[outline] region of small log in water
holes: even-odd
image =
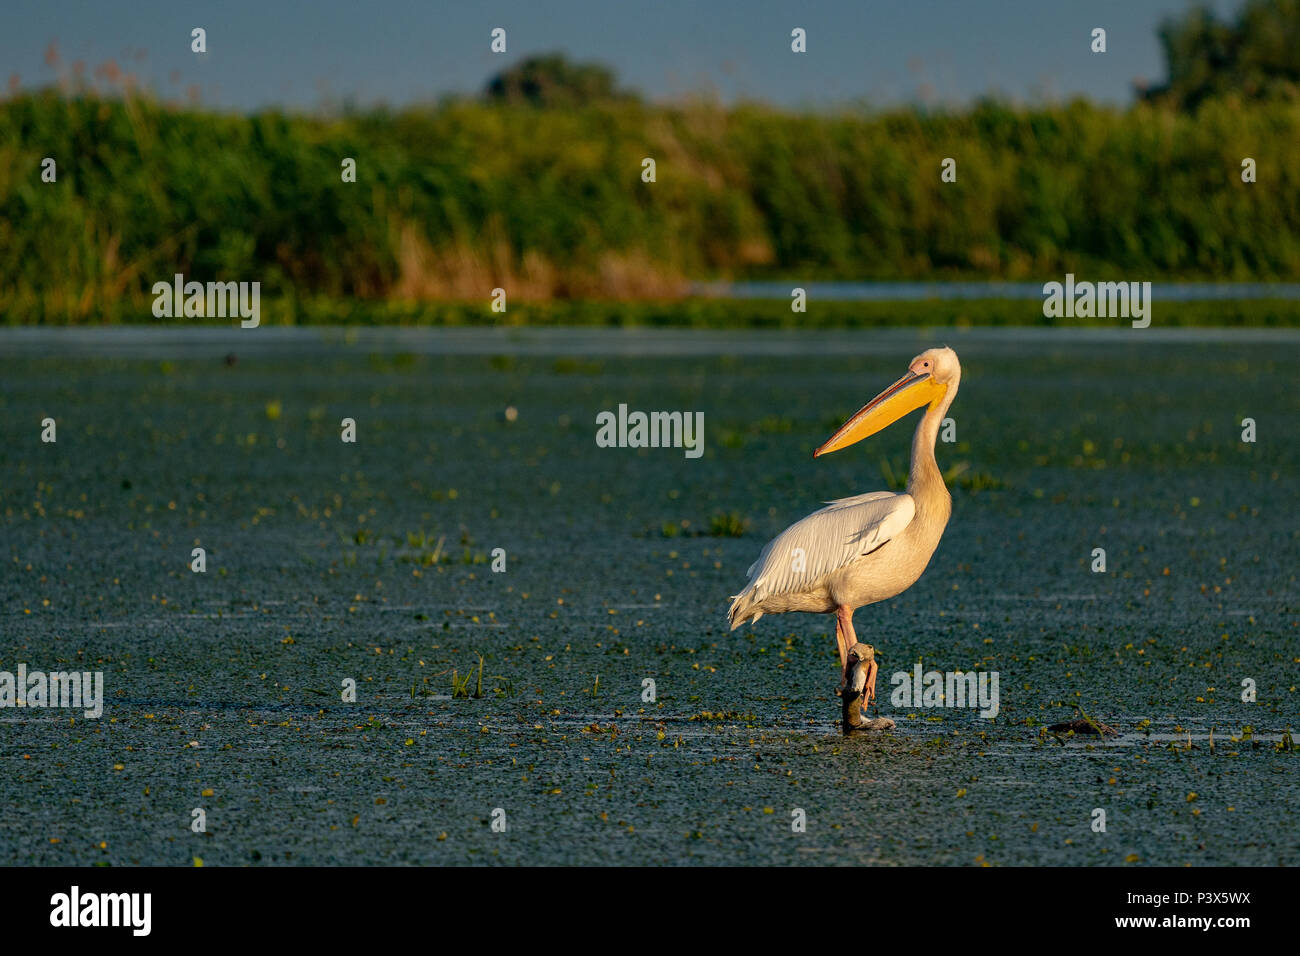
[[[1050,725],[1047,729],[1050,733],[1065,734],[1072,732],[1078,735],[1118,736],[1118,731],[1101,722],[1085,718],[1080,718],[1070,721]]]
[[[846,736],[869,731],[887,730],[895,727],[895,721],[888,718],[866,718],[862,712],[869,672],[875,666],[873,646],[865,644],[855,644],[849,651],[849,673],[846,685],[842,692],[842,731]]]

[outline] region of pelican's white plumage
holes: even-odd
[[[733,600],[729,613],[732,631],[748,621],[757,621],[765,611],[758,606],[773,596],[789,595],[795,602],[785,610],[830,610],[825,584],[830,575],[878,549],[904,530],[915,516],[915,504],[911,495],[880,491],[838,499],[792,525],[768,543],[748,571],[749,582]]]

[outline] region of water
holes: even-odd
[[[683,328],[517,327],[269,326],[248,330],[207,326],[0,327],[0,357],[131,358],[218,358],[229,354],[291,357],[373,352],[429,355],[561,357],[565,356],[682,358],[727,355],[833,357],[949,345],[958,350],[1022,348],[1029,351],[1079,345],[1124,347],[1232,344],[1293,347],[1300,344],[1300,328],[1217,328],[1045,327],[828,329],[706,330]]]
[[[690,294],[708,297],[739,299],[788,299],[794,286],[804,287],[810,298],[831,301],[914,301],[930,299],[1044,299],[1043,285],[1048,281],[1064,282],[1063,274],[1040,282],[842,282],[751,281],[693,283]],[[1152,298],[1157,301],[1175,302],[1252,299],[1300,299],[1300,283],[1228,283],[1152,282]],[[1129,277],[1076,275],[1076,281],[1136,281]]]
[[[531,863],[1122,864],[1300,864],[1300,756],[1277,747],[1296,728],[1296,629],[1300,614],[1294,330],[1074,329],[720,333],[683,330],[6,328],[0,338],[0,666],[104,671],[105,717],[97,722],[51,710],[0,710],[0,863],[145,864]],[[884,487],[882,461],[904,471],[911,427],[904,422],[848,450],[813,461],[811,450],[933,340],[954,344],[965,367],[953,443],[939,446],[940,466],[968,465],[953,485],[954,515],[927,574],[902,596],[857,612],[856,629],[881,655],[880,713],[898,721],[889,735],[845,740],[838,734],[837,662],[831,622],[823,616],[775,615],[730,634],[723,615],[765,540],[827,499]],[[689,461],[676,449],[600,449],[594,416],[623,402],[636,409],[692,409],[705,413],[705,456]],[[1002,694],[995,722],[963,710],[894,707],[890,675],[922,668],[997,670]],[[1122,732],[1118,740],[1058,742],[1040,732],[1078,707]],[[476,673],[482,655],[484,697],[452,699],[452,674]],[[739,537],[715,535],[711,518],[734,512],[746,525]],[[1240,442],[1243,415],[1258,417],[1259,442]],[[358,443],[339,442],[341,418],[357,420]],[[57,418],[58,443],[39,441],[44,417]],[[188,570],[195,545],[208,551],[206,574]],[[208,833],[190,832],[192,808],[207,810]],[[1089,571],[1093,547],[1107,549],[1107,573]],[[509,556],[500,575],[484,559],[498,546]],[[357,681],[357,703],[341,701],[342,680]],[[505,834],[488,825],[498,807],[509,819]],[[1107,810],[1107,832],[1092,832],[1095,809]],[[807,832],[791,831],[793,811],[807,813]]]

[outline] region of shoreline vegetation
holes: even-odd
[[[397,302],[325,297],[312,299],[268,298],[262,302],[260,326],[615,327],[726,329],[839,329],[899,327],[1130,327],[1130,319],[1117,317],[1047,318],[1038,300],[991,299],[887,301],[809,301],[807,313],[793,313],[787,300],[693,298],[666,300],[554,300],[512,304],[506,313],[493,313],[486,302]],[[1151,327],[1300,328],[1300,300],[1283,299],[1165,302],[1154,300]],[[121,300],[88,317],[73,322],[61,317],[34,320],[11,312],[0,313],[0,326],[44,325],[240,326],[239,317],[154,318],[148,302],[138,306]]]
[[[791,312],[789,300],[723,300],[691,295],[700,283],[762,281],[802,287],[819,282],[1061,281],[1067,274],[1097,282],[1293,283],[1300,279],[1300,95],[1255,100],[1234,90],[1177,98],[1153,95],[1122,111],[1080,101],[1023,108],[985,99],[960,110],[844,108],[796,113],[756,104],[647,103],[632,95],[522,102],[503,81],[498,99],[451,99],[426,107],[345,109],[321,116],[268,110],[246,115],[162,101],[120,80],[107,89],[70,85],[0,98],[0,324],[153,323],[151,288],[179,273],[200,282],[257,284],[271,323],[803,326],[1047,324],[1041,300],[809,301],[806,313]],[[1297,303],[1283,299],[1165,303],[1155,298],[1153,322],[1168,325],[1297,325]],[[497,289],[505,290],[506,312],[489,308]],[[1104,326],[1104,318],[1069,322]]]

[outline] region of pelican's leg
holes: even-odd
[[[866,665],[866,682],[862,698],[862,710],[865,715],[868,705],[876,698],[876,683],[878,671],[873,649],[867,647],[871,653]],[[853,610],[846,606],[840,606],[837,610],[837,620],[847,635],[847,648],[851,648],[859,643],[853,628],[852,618]],[[844,664],[844,673],[842,678],[841,687],[845,686],[850,679],[849,668],[846,652],[843,648],[841,654]]]
[[[848,685],[850,678],[850,666],[848,652],[857,642],[852,622],[852,609],[844,605],[839,605],[836,610],[836,633],[842,667],[842,674],[838,692],[843,692]]]

